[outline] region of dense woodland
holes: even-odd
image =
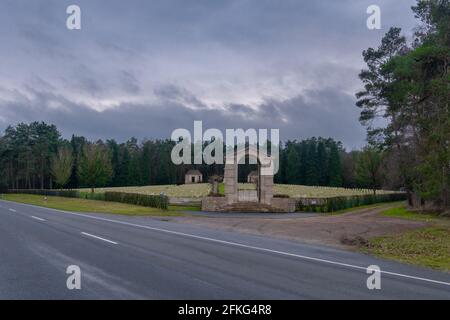
[[[168,140],[147,140],[140,142],[134,138],[122,143],[111,140],[92,142],[81,136],[74,136],[69,140],[63,138],[55,126],[39,122],[35,122],[28,124],[22,123],[7,128],[0,140],[1,184],[3,188],[20,189],[67,188],[114,186],[128,186],[183,183],[186,170],[193,168],[199,169],[204,175],[207,182],[209,175],[223,175],[223,165],[175,165],[171,162],[170,155],[175,142]],[[362,187],[382,187],[382,180],[376,180],[374,186],[368,177],[370,173],[361,161],[363,153],[354,151],[348,154],[343,148],[342,144],[331,139],[313,138],[302,141],[289,141],[280,148],[280,169],[275,178],[276,183],[303,184],[308,185]],[[246,181],[247,174],[253,169],[252,165],[244,165],[240,171],[239,181]],[[354,174],[355,167],[359,167],[360,175]]]

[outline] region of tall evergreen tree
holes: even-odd
[[[111,139],[106,141],[106,143],[108,147],[111,158],[112,172],[113,172],[112,177],[112,185],[115,186],[120,186],[120,185],[117,180],[119,173],[120,160],[119,157],[119,146],[117,142],[113,139]]]
[[[329,186],[336,187],[341,187],[342,185],[342,171],[340,157],[338,147],[336,143],[334,143],[333,145],[332,143],[330,150],[329,171]]]
[[[129,176],[130,162],[131,162],[130,157],[130,153],[128,148],[126,145],[122,144],[120,147],[121,151],[121,155],[120,164],[118,165],[116,183],[120,186],[129,186],[129,182],[128,180]]]
[[[450,132],[449,104],[450,98],[449,81],[450,49],[450,0],[418,0],[417,5],[412,8],[416,17],[420,19],[421,24],[415,33],[415,38],[410,47],[407,47],[405,38],[401,36],[399,28],[393,28],[384,36],[378,49],[370,48],[362,53],[368,68],[360,73],[360,77],[365,86],[365,90],[357,94],[358,100],[357,105],[362,108],[361,120],[368,130],[368,135],[372,144],[383,148],[390,154],[390,158],[397,158],[398,168],[403,184],[411,195],[415,195],[411,200],[419,197],[433,203],[438,210],[450,207],[450,146],[449,142]],[[374,144],[372,123],[378,123],[374,121],[379,115],[387,119],[387,126],[378,130],[377,142]],[[424,201],[414,203],[419,205]]]
[[[318,185],[319,181],[318,162],[318,156],[317,152],[316,139],[310,139],[307,144],[307,150],[306,169],[305,184],[308,185]]]
[[[317,157],[318,179],[318,184],[322,186],[327,186],[328,184],[328,161],[327,152],[325,147],[325,143],[320,138],[318,143],[317,150]]]
[[[287,171],[286,179],[286,183],[291,184],[299,184],[300,182],[300,158],[296,149],[294,146],[290,146],[289,148],[288,146],[287,157],[287,164],[286,173]]]

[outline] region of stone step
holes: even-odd
[[[274,208],[269,205],[256,202],[240,202],[225,206],[221,211],[224,212],[231,212],[258,213],[262,213],[279,212],[279,210]]]

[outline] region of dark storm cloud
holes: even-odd
[[[200,114],[195,110],[187,108],[182,104],[166,101],[162,104],[145,105],[137,104],[126,104],[103,111],[96,111],[85,105],[78,104],[63,97],[45,91],[28,93],[15,92],[15,99],[11,102],[0,100],[0,113],[13,123],[21,121],[46,121],[55,124],[62,129],[64,137],[69,137],[73,133],[86,136],[94,140],[112,138],[122,140],[134,136],[143,138],[147,137],[164,138],[170,137],[171,132],[178,128],[185,128],[192,131],[194,120],[202,120],[204,129],[211,128],[218,128],[224,131],[227,128],[280,129],[280,133],[283,140],[316,136],[329,136],[345,142],[347,146],[352,147],[358,146],[363,130],[354,119],[357,115],[357,111],[352,105],[352,97],[343,95],[331,89],[306,93],[307,98],[301,95],[285,101],[270,100],[259,106],[256,110],[244,105],[228,105],[225,110],[205,109]],[[0,120],[0,125],[6,126],[7,122]],[[314,98],[313,104],[306,101]]]
[[[124,70],[123,70],[119,72],[119,77],[121,85],[124,90],[125,91],[129,93],[135,94],[139,93],[140,89],[138,80],[136,78],[131,72]]]
[[[181,127],[191,128],[194,120],[204,120],[204,127],[231,128],[279,128],[284,139],[298,139],[314,136],[331,136],[343,141],[347,147],[358,147],[364,143],[364,131],[358,122],[358,110],[355,106],[354,92],[361,86],[356,74],[363,67],[361,51],[378,43],[391,24],[410,30],[414,22],[409,8],[415,0],[396,1],[392,0],[323,0],[317,1],[283,0],[216,1],[202,0],[127,1],[117,0],[104,1],[81,0],[75,1],[82,8],[82,31],[68,31],[65,27],[66,7],[74,1],[58,0],[27,1],[23,0],[5,0],[0,3],[0,37],[4,45],[0,46],[0,129],[20,121],[44,120],[56,124],[66,136],[74,133],[96,138],[115,138],[121,141],[130,137],[168,137],[173,129]],[[377,4],[381,7],[383,31],[369,31],[365,26],[367,5]]]
[[[188,107],[199,109],[207,108],[207,106],[200,101],[197,97],[187,90],[183,88],[178,87],[174,85],[166,85],[158,87],[154,90],[155,95],[163,100],[180,103]]]

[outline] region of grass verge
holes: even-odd
[[[169,206],[168,210],[171,211],[179,212],[182,211],[201,211],[201,206],[189,205],[169,205]]]
[[[436,216],[431,214],[423,214],[409,211],[403,206],[386,209],[380,215],[391,217],[424,221],[429,222],[429,226],[395,235],[390,236],[376,237],[368,240],[368,244],[361,249],[365,252],[384,258],[435,269],[443,271],[450,272],[450,219]]]
[[[179,210],[171,209],[173,210],[164,211],[160,209],[140,206],[114,202],[91,200],[76,198],[69,198],[48,196],[46,201],[44,200],[44,196],[39,195],[17,194],[3,194],[1,199],[22,203],[40,206],[50,208],[69,211],[78,212],[105,213],[128,215],[138,215],[161,216],[178,216],[183,215]]]
[[[415,212],[407,210],[404,206],[398,206],[400,207],[396,207],[388,209],[380,213],[384,216],[415,220],[426,221],[437,222],[438,220],[441,221],[445,221],[446,218],[442,218],[436,215],[430,214],[426,214],[418,212]]]
[[[367,205],[359,206],[340,210],[329,213],[326,214],[331,215],[335,215],[352,212],[361,210],[366,209],[374,209],[389,206],[396,205],[400,205],[404,204],[404,201],[396,201],[394,202],[389,202],[379,203]]]
[[[384,258],[396,260],[401,262],[423,266],[445,271],[450,272],[450,228],[448,228],[442,227],[429,227],[407,232],[396,236],[380,237],[370,239],[368,246],[365,250],[368,253]]]

